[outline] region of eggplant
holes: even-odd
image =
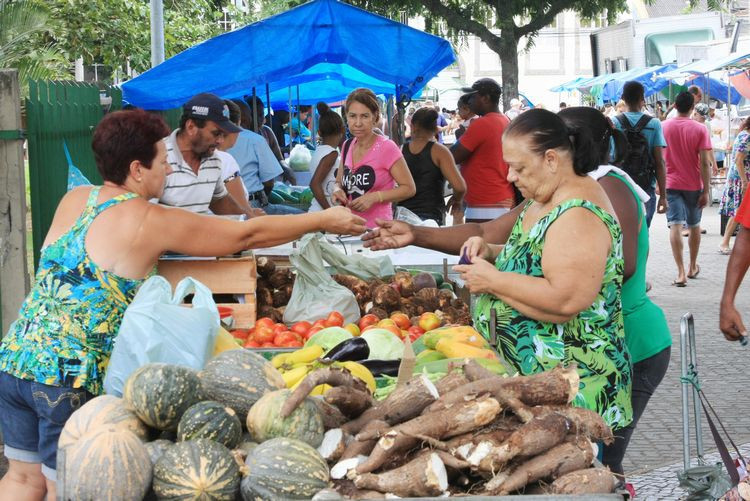
[[[372,374],[376,378],[384,375],[389,376],[397,376],[401,362],[401,360],[364,360],[359,362],[367,368]]]
[[[325,356],[323,362],[332,362],[336,361],[340,362],[349,361],[359,361],[367,359],[369,357],[370,351],[369,347],[365,339],[358,337],[352,337],[341,342],[328,351]]]

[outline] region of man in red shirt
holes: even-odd
[[[503,160],[502,135],[509,123],[509,119],[499,111],[501,88],[497,82],[490,78],[483,78],[476,81],[471,88],[462,89],[469,95],[469,108],[480,117],[472,121],[471,125],[451,149],[456,163],[461,165],[461,173],[467,183],[467,191],[465,196],[466,208],[466,222],[481,222],[494,219],[509,211],[514,206],[514,193],[512,185],[507,180],[508,167]]]
[[[710,186],[709,162],[712,146],[707,130],[704,126],[690,118],[695,104],[693,96],[687,92],[682,92],[675,98],[675,108],[679,115],[662,123],[663,133],[666,143],[665,160],[667,175],[666,183],[667,201],[667,219],[670,230],[670,243],[678,271],[677,277],[672,284],[679,287],[687,286],[687,278],[696,278],[700,271],[697,259],[701,237],[700,221],[703,207],[707,205]],[[689,266],[686,274],[682,255],[683,247],[681,232],[683,224],[689,227]]]
[[[725,281],[720,306],[719,326],[726,339],[732,341],[742,340],[744,345],[747,333],[740,314],[735,306],[735,298],[739,287],[750,265],[750,197],[745,196],[735,216],[735,220],[740,226],[727,266]]]

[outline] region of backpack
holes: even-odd
[[[628,148],[623,161],[621,167],[633,180],[637,184],[646,191],[650,191],[653,180],[655,176],[655,168],[652,155],[646,138],[642,131],[653,118],[648,115],[643,115],[634,126],[623,113],[616,116],[627,138],[628,144]]]

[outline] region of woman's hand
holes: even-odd
[[[468,239],[463,245],[461,249],[461,256],[465,255],[469,262],[474,263],[483,260],[488,261],[493,259],[491,249],[484,239],[481,237],[476,236]]]
[[[355,215],[348,209],[344,207],[332,207],[321,212],[322,218],[322,229],[327,232],[345,235],[360,235],[366,231],[365,220],[359,216]]]
[[[332,192],[331,197],[331,201],[335,204],[343,206],[348,206],[348,198],[346,194],[341,187],[336,187],[334,191]]]
[[[376,219],[376,223],[379,227],[374,229],[363,236],[364,246],[373,250],[380,250],[401,248],[412,244],[415,238],[411,226],[405,222],[393,220],[386,220]]]
[[[457,265],[453,267],[453,270],[460,273],[461,279],[465,282],[466,286],[472,294],[481,293],[493,293],[494,279],[499,272],[493,264],[483,259],[479,259],[468,265]]]
[[[349,202],[348,207],[353,210],[359,212],[364,212],[371,208],[375,203],[380,203],[380,199],[376,192],[370,192],[372,193],[367,193]]]

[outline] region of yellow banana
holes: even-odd
[[[325,394],[330,388],[331,390],[331,386],[327,384],[317,385],[311,392],[310,395],[313,396],[321,396]]]
[[[290,365],[301,363],[309,363],[315,361],[324,354],[324,349],[318,345],[312,345],[293,352],[289,354],[284,361],[285,364]]]
[[[292,354],[290,353],[280,353],[276,355],[270,361],[273,367],[277,369],[281,368],[286,362],[286,359]]]
[[[370,392],[374,392],[376,385],[375,379],[370,371],[363,365],[353,361],[340,362],[340,365],[345,368],[355,377],[363,381],[366,385]]]
[[[296,386],[297,382],[301,382],[310,371],[312,367],[308,365],[304,365],[290,370],[282,373],[282,377],[288,389]]]

